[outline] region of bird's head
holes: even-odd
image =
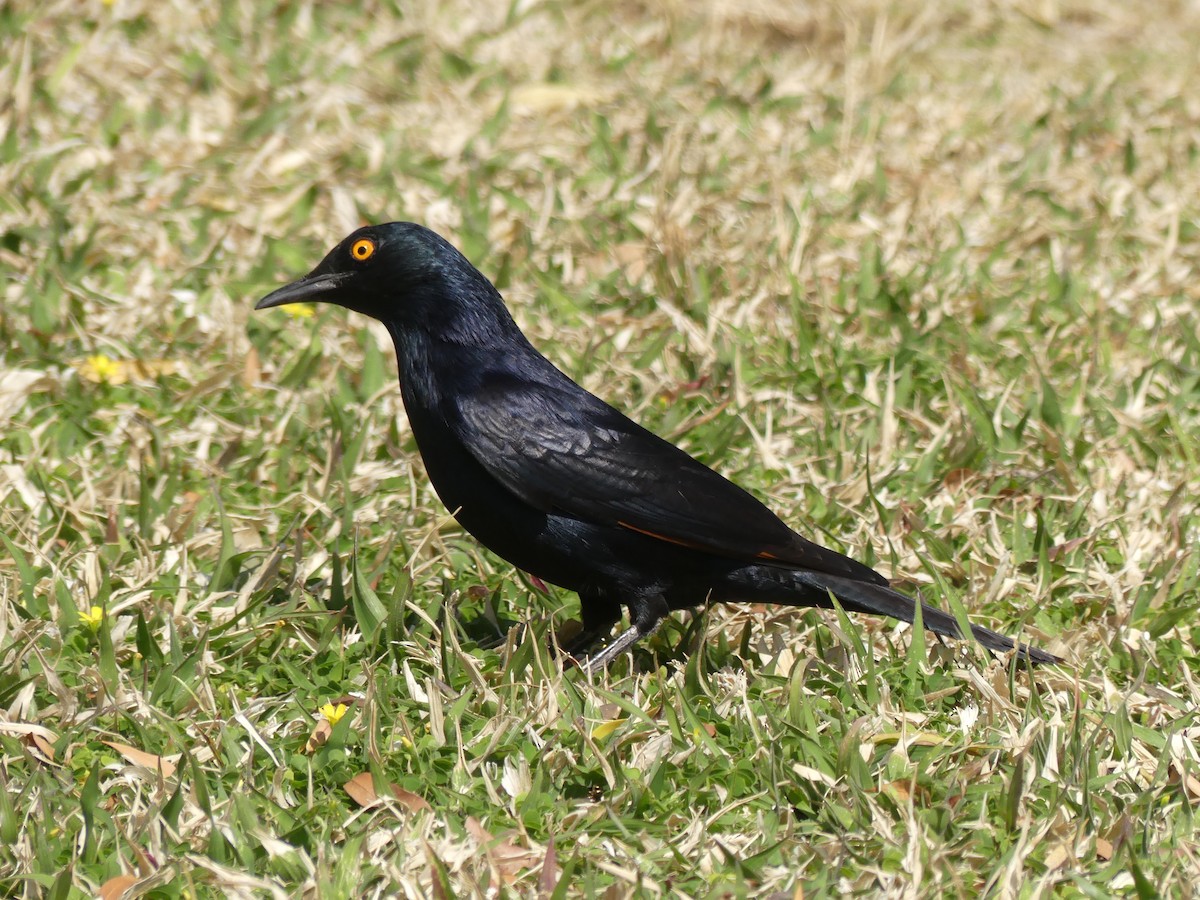
[[[460,330],[464,318],[472,321],[477,331],[488,332],[480,320],[510,320],[500,297],[489,281],[455,248],[430,229],[405,221],[362,227],[340,241],[308,275],[268,294],[256,304],[255,309],[265,309],[298,302],[323,302],[338,305],[373,317],[396,329],[422,328],[448,334]]]

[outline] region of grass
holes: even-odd
[[[337,4],[17,2],[0,7],[0,749],[0,885],[7,896],[541,896],[1190,896],[1200,875],[1198,730],[1200,385],[1196,268],[1200,256],[1197,14],[1188,4],[1018,3],[666,4]],[[1070,665],[1028,675],[959,643],[944,646],[894,623],[774,608],[715,608],[675,617],[631,656],[590,680],[560,669],[544,648],[549,632],[578,613],[574,595],[541,591],[461,534],[428,487],[401,407],[385,334],[343,311],[250,314],[254,299],[312,266],[351,227],[388,218],[414,218],[448,235],[500,286],[529,336],[570,374],[769,501],[789,521],[942,604],[1064,655]],[[345,704],[335,725],[318,710]]]

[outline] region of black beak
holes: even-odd
[[[346,273],[329,273],[317,275],[312,274],[272,292],[257,302],[254,308],[258,310],[276,307],[292,303],[326,301],[331,300],[329,293],[338,289],[346,280]]]

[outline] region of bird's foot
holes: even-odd
[[[607,645],[594,653],[588,654],[579,661],[580,666],[588,675],[606,668],[609,663],[628,649],[640,639],[645,636],[636,625],[632,625],[622,632]]]

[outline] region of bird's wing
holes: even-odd
[[[660,540],[733,559],[774,563],[885,584],[886,580],[866,566],[800,537],[756,498],[678,448],[650,432],[573,383],[560,387],[503,376],[486,379],[483,387],[457,397],[458,425],[467,448],[489,473],[520,498],[539,509],[591,522],[625,528]]]

